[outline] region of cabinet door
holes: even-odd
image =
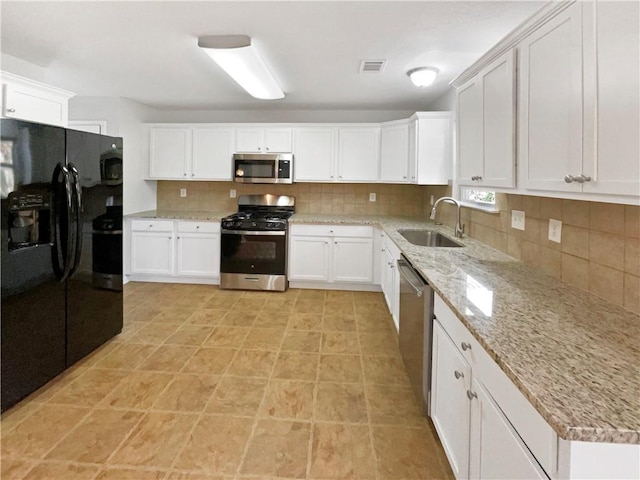
[[[180,275],[210,277],[215,277],[219,276],[220,270],[220,237],[216,234],[186,233],[179,233],[177,240],[177,274]]]
[[[446,185],[451,177],[451,167],[452,161],[451,152],[452,148],[451,141],[451,118],[449,112],[430,112],[426,113],[420,112],[416,130],[417,138],[417,148],[415,160],[416,182],[422,185]]]
[[[267,128],[264,133],[265,143],[265,151],[270,152],[287,153],[292,152],[292,129],[288,128]]]
[[[589,49],[585,44],[585,115],[584,174],[591,177],[591,181],[583,184],[583,191],[587,192],[637,196],[640,191],[640,145],[637,138],[640,127],[640,4],[636,2],[616,2],[599,1],[584,3],[585,20],[595,20],[595,26],[587,36]]]
[[[582,82],[583,69],[582,54],[582,2],[576,2],[523,40],[520,46],[519,157],[522,168],[521,175],[523,188],[562,191],[581,191],[580,183],[566,183],[563,178],[567,175],[576,176],[582,174],[582,101],[583,97]]]
[[[367,128],[357,129],[340,129],[339,134],[338,157],[338,181],[353,181],[358,182],[377,181],[379,176],[379,152],[380,132],[380,128]]]
[[[463,185],[475,185],[475,178],[483,175],[483,149],[482,90],[482,85],[479,77],[475,77],[456,91],[457,102],[458,160],[458,182]]]
[[[329,272],[330,238],[324,237],[290,236],[290,240],[289,279],[296,280],[329,281]]]
[[[335,154],[336,150],[335,144],[336,130],[329,128],[299,128],[294,130],[294,174],[296,181],[334,181]]]
[[[264,143],[264,129],[259,127],[254,128],[237,128],[236,147],[236,152],[241,153],[245,152],[248,153],[263,153]]]
[[[169,275],[173,273],[173,264],[174,238],[171,232],[132,232],[131,239],[132,244],[131,259],[131,272],[135,273],[156,274]]]
[[[150,178],[179,179],[188,179],[187,171],[190,170],[191,156],[191,130],[188,128],[152,128],[150,131],[149,143],[150,165]]]
[[[408,137],[409,129],[408,124],[383,127],[381,128],[380,153],[380,180],[384,182],[398,182],[402,183],[410,181],[409,176],[409,142]]]
[[[478,183],[483,186],[498,187],[515,187],[515,99],[514,50],[509,50],[480,73],[482,82],[483,100],[483,168],[482,179]]]
[[[4,85],[4,107],[2,115],[6,117],[66,127],[68,116],[68,98],[62,98],[26,85],[15,84],[9,82]]]
[[[470,408],[467,393],[471,384],[470,380],[471,372],[470,368],[438,321],[434,321],[434,327],[432,361],[432,380],[431,417],[449,461],[450,465],[457,480],[469,478],[469,452]]]
[[[515,480],[544,479],[548,478],[510,423],[482,385],[474,380],[471,391],[476,395],[471,401],[470,471],[470,478],[487,479],[511,479]]]
[[[371,238],[359,238],[337,237],[333,239],[332,255],[333,257],[332,280],[338,282],[348,282],[371,283],[373,279],[373,242]]]
[[[232,157],[235,147],[235,131],[232,129],[218,128],[209,128],[205,129],[193,129],[193,151],[192,170],[191,175],[193,179],[206,179],[225,180],[230,181],[232,178]]]

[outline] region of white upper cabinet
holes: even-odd
[[[191,128],[161,127],[154,127],[149,130],[149,151],[150,167],[149,174],[151,178],[178,179],[186,179],[190,178],[188,171],[191,159]]]
[[[1,113],[3,117],[12,118],[28,121],[66,127],[68,122],[68,100],[75,95],[70,92],[6,72],[0,72],[3,90],[2,95],[3,100]]]
[[[200,126],[193,128],[188,125],[184,126],[164,125],[150,125],[148,129],[149,144],[149,178],[173,180],[231,180],[231,171],[232,157],[235,147],[235,129],[231,128]]]
[[[519,157],[522,169],[521,173],[522,187],[529,189],[564,191],[581,191],[581,183],[565,183],[565,175],[577,177],[584,173],[582,167],[583,102],[582,3],[576,2],[544,24],[520,43]]]
[[[584,155],[582,172],[592,180],[583,184],[583,192],[638,196],[640,192],[640,144],[638,140],[640,129],[640,10],[640,3],[631,1],[625,2],[596,1],[584,3],[584,31],[590,33],[585,36],[584,54],[585,68],[584,96],[585,100],[585,129],[583,149]]]
[[[239,153],[285,153],[292,152],[292,128],[275,128],[253,127],[243,127],[237,129],[236,151]]]
[[[424,185],[446,185],[451,177],[452,151],[451,126],[451,114],[447,112],[418,112],[411,117],[409,132],[409,173],[412,183]]]
[[[338,181],[351,182],[374,182],[378,180],[379,176],[380,146],[380,126],[376,127],[366,127],[340,128],[338,136]]]
[[[409,174],[409,124],[407,120],[396,122],[389,122],[381,126],[380,149],[380,180],[383,182],[398,183],[406,183],[413,180]]]
[[[515,79],[514,50],[510,49],[483,69],[470,80],[457,90],[458,140],[458,182],[462,185],[480,185],[484,187],[515,187]]]
[[[336,176],[335,171],[337,156],[336,142],[337,134],[337,129],[329,127],[302,127],[293,129],[294,143],[294,175],[295,181],[312,182],[327,182],[334,181]]]
[[[232,157],[234,152],[235,138],[235,129],[227,128],[210,127],[208,128],[193,128],[193,135],[192,162],[191,177],[199,179],[223,180],[230,181],[232,178]]]

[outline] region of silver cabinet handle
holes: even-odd
[[[475,175],[477,176],[472,176],[471,179],[473,181],[480,181],[482,180],[482,176],[479,176]]]
[[[343,178],[342,174],[341,176],[340,174],[339,178]]]
[[[581,183],[590,182],[592,177],[581,174],[577,176],[567,175],[563,178],[566,183],[574,183],[572,182],[583,184]]]
[[[186,178],[187,174],[186,172],[182,174],[184,175],[182,176],[185,176]]]
[[[461,347],[463,350],[464,351],[472,349],[470,344],[465,342],[461,342]]]
[[[149,228],[152,228],[153,226],[153,224],[151,224],[150,223]]]
[[[198,225],[197,224],[196,229],[199,229],[201,227]]]
[[[182,238],[178,236],[177,239],[180,240]]]
[[[477,400],[477,395],[476,393],[471,391],[472,390],[467,390],[466,394],[469,399],[469,400],[473,400],[475,397]]]
[[[464,374],[463,373],[458,371],[454,371],[454,375],[456,379],[464,378]]]
[[[9,113],[15,113],[16,109],[15,111],[15,108],[8,108],[5,110]]]
[[[193,173],[190,175],[193,177],[196,175]]]

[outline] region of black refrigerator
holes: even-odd
[[[1,343],[1,406],[4,411],[122,331],[123,321],[122,256],[122,139],[11,119],[2,119],[0,126],[0,188],[2,235],[1,268],[1,310],[0,321]]]

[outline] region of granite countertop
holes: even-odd
[[[423,219],[377,216],[295,214],[290,220],[291,224],[318,223],[380,226],[413,265],[423,276],[560,437],[567,440],[614,443],[640,444],[640,316],[525,265],[517,260],[468,237],[461,240],[465,248],[432,248],[412,245],[398,233],[398,229],[435,229],[453,238],[452,228],[436,225]]]
[[[127,215],[124,216],[127,218],[148,218],[165,219],[188,220],[215,221],[219,221],[224,217],[236,212],[234,211],[209,211],[187,210],[150,210]]]

